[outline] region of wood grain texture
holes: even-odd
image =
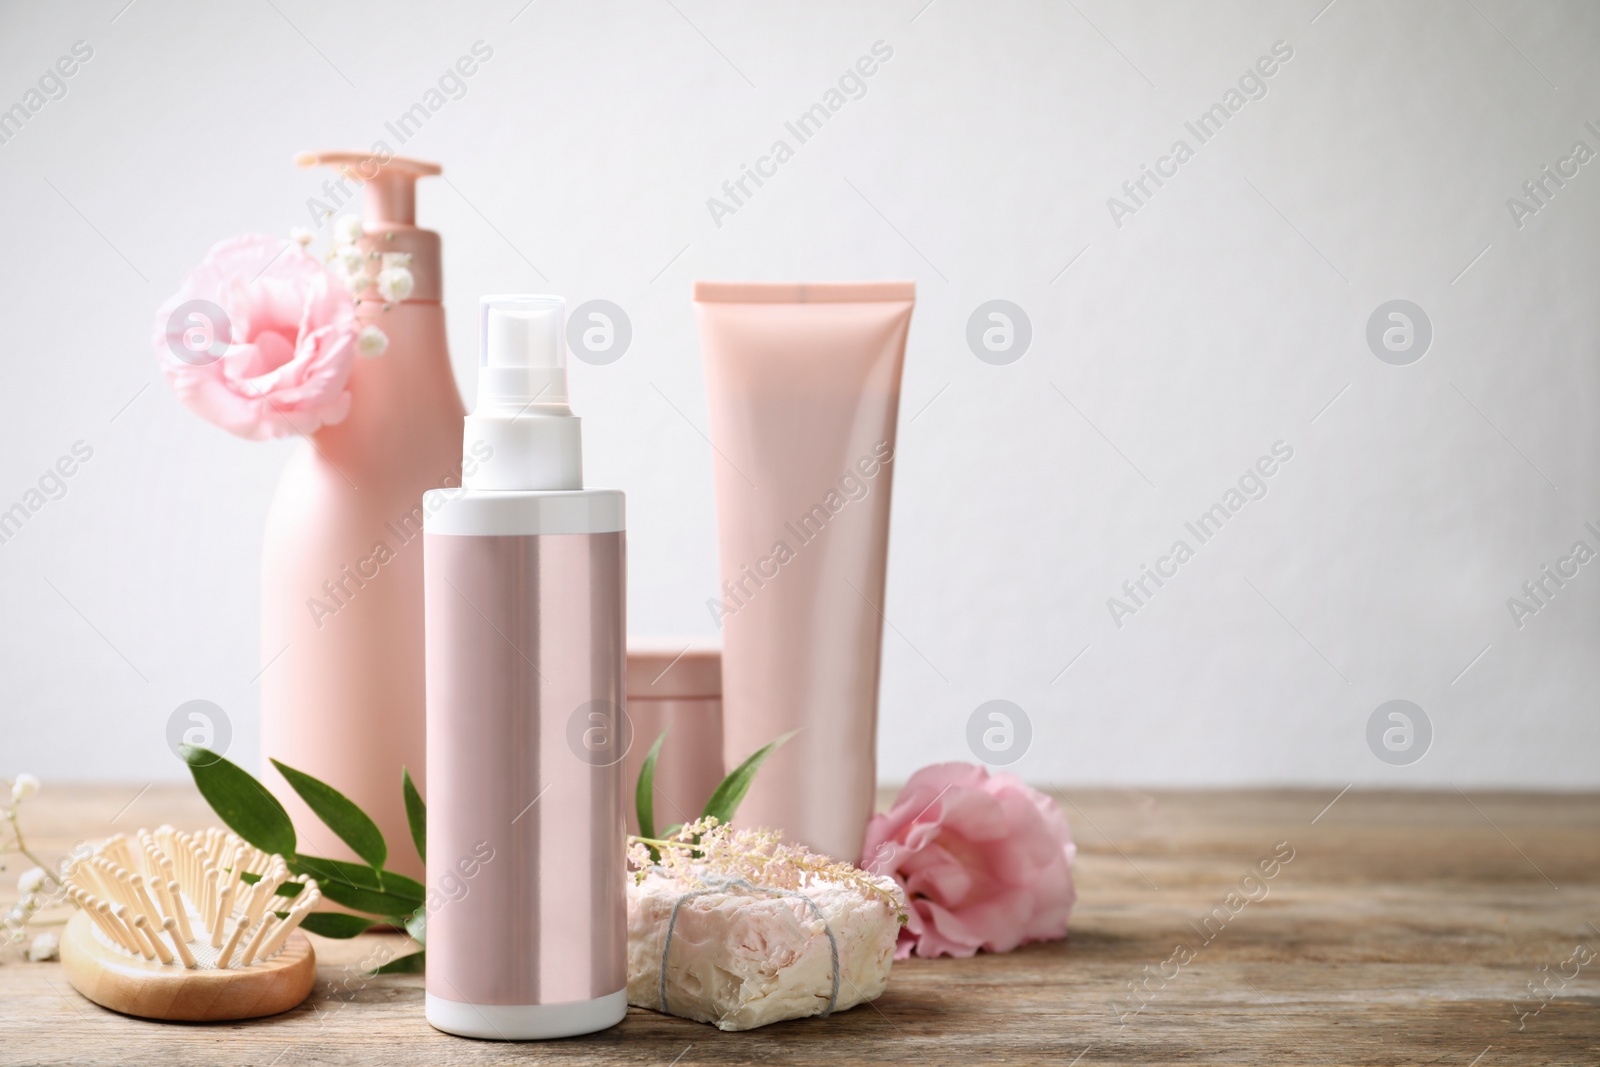
[[[409,949],[402,935],[368,935],[349,943],[316,938],[319,980],[310,1000],[287,1015],[233,1024],[181,1025],[143,1021],[103,1011],[71,991],[58,964],[24,963],[14,948],[0,962],[0,1060],[8,1064],[388,1064],[475,1063],[715,1064],[1174,1063],[1197,1064],[1600,1064],[1600,958],[1580,968],[1569,962],[1580,944],[1600,956],[1600,796],[1348,791],[1329,807],[1334,791],[1162,792],[1068,791],[1061,795],[1080,845],[1071,939],[1005,955],[898,963],[883,998],[826,1020],[800,1020],[737,1035],[637,1009],[608,1033],[520,1047],[455,1039],[433,1032],[423,1020],[421,977],[363,978],[362,968]],[[191,788],[52,787],[30,802],[25,822],[35,849],[54,859],[78,841],[168,821],[188,830],[214,821]],[[1294,854],[1270,879],[1243,880],[1282,844]]]

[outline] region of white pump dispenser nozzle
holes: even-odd
[[[480,306],[480,357],[477,405],[466,421],[463,485],[473,489],[502,490],[565,490],[582,488],[580,421],[569,409],[566,378],[564,301],[560,297],[533,295],[483,296]]]
[[[566,375],[562,331],[563,305],[558,297],[488,297],[482,301],[482,364],[479,381],[479,413],[489,413],[482,405],[509,406],[514,413],[531,404],[544,408],[567,408]]]

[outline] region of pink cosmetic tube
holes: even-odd
[[[719,530],[721,586],[707,605],[723,636],[724,763],[731,768],[785,731],[800,731],[764,765],[738,812],[739,825],[771,827],[816,851],[853,862],[858,860],[876,789],[876,722],[892,469],[904,350],[915,297],[914,282],[814,284],[724,283],[696,282],[694,302],[706,368]]]

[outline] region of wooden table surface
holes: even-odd
[[[1192,792],[1066,791],[1063,803],[1079,842],[1078,899],[1067,941],[971,959],[897,962],[884,997],[830,1019],[793,1021],[737,1035],[636,1008],[610,1032],[565,1041],[518,1045],[447,1038],[423,1022],[421,976],[364,978],[356,964],[390,934],[337,942],[316,938],[320,980],[310,1001],[282,1017],[232,1024],[176,1026],[117,1016],[76,996],[56,963],[28,963],[13,946],[0,952],[0,1063],[188,1065],[573,1063],[636,1064],[1054,1063],[1357,1064],[1600,1064],[1600,796],[1592,794],[1406,793],[1351,790],[1334,799],[1334,790]],[[35,852],[52,861],[78,841],[165,822],[192,829],[215,821],[188,786],[52,786],[27,804],[24,824]],[[1242,881],[1258,860],[1293,855],[1268,881]],[[9,905],[21,865],[13,854],[0,887],[0,900]]]

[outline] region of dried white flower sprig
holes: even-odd
[[[800,892],[824,883],[845,886],[891,907],[900,923],[906,922],[904,899],[892,879],[874,876],[849,863],[811,852],[806,846],[784,843],[778,831],[759,829],[736,830],[712,816],[705,816],[662,838],[630,837],[628,858],[640,883],[653,867],[688,885],[700,885],[737,877],[757,886]]]
[[[395,303],[405,300],[414,289],[414,278],[409,268],[412,258],[410,253],[383,253],[380,260],[381,268],[376,277],[376,287],[381,297],[388,303]]]
[[[355,279],[367,276],[363,273],[367,257],[357,245],[340,245],[334,249],[331,259],[342,271],[348,280],[352,282],[352,289],[357,292],[364,291],[365,285],[360,289],[355,289]]]
[[[0,853],[14,850],[34,865],[21,874],[17,883],[19,899],[0,919],[11,942],[20,943],[26,939],[28,926],[38,912],[46,906],[61,888],[61,880],[27,847],[20,821],[19,813],[22,803],[36,795],[42,786],[33,774],[19,773],[9,784],[10,805],[2,811],[12,840],[0,843]],[[29,959],[40,960],[53,958],[56,944],[54,933],[40,933],[34,939],[27,952]]]
[[[357,306],[363,302],[365,295],[375,290],[385,312],[408,298],[415,289],[415,277],[411,270],[412,257],[411,253],[368,251],[361,248],[361,240],[366,236],[361,218],[348,214],[336,220],[333,229],[333,244],[325,260],[346,280]],[[357,350],[362,356],[375,357],[382,354],[388,346],[388,336],[375,325],[368,324],[362,329],[357,342]],[[292,236],[303,247],[311,242],[309,233],[298,229]]]
[[[906,922],[905,901],[894,880],[869,874],[851,864],[811,852],[805,846],[785,844],[776,830],[734,830],[730,823],[764,761],[799,731],[789,731],[756,751],[724,778],[707,801],[699,819],[685,825],[669,827],[657,834],[654,818],[654,778],[656,765],[667,735],[664,730],[643,759],[635,791],[636,813],[641,834],[628,838],[628,860],[640,884],[653,869],[696,887],[737,878],[768,889],[799,891],[825,883],[842,885],[890,905],[900,923]]]
[[[345,215],[336,220],[334,230],[335,241],[339,246],[355,245],[360,239],[364,233],[362,220],[357,216],[351,215]]]
[[[35,866],[20,877],[18,885],[19,891],[26,897],[44,888],[46,881],[58,885],[59,881],[41,860],[29,850],[24,837],[19,815],[22,803],[38,794],[41,787],[39,779],[32,774],[20,773],[7,785],[11,803],[0,812],[6,821],[11,838],[10,842],[0,842],[0,852],[13,851],[19,853]]]
[[[358,353],[364,357],[371,358],[381,355],[387,348],[389,340],[386,334],[375,326],[368,325],[362,327],[357,337],[356,345]]]
[[[42,932],[35,937],[27,951],[27,956],[30,961],[37,962],[43,962],[56,959],[59,953],[59,935],[49,932]]]

